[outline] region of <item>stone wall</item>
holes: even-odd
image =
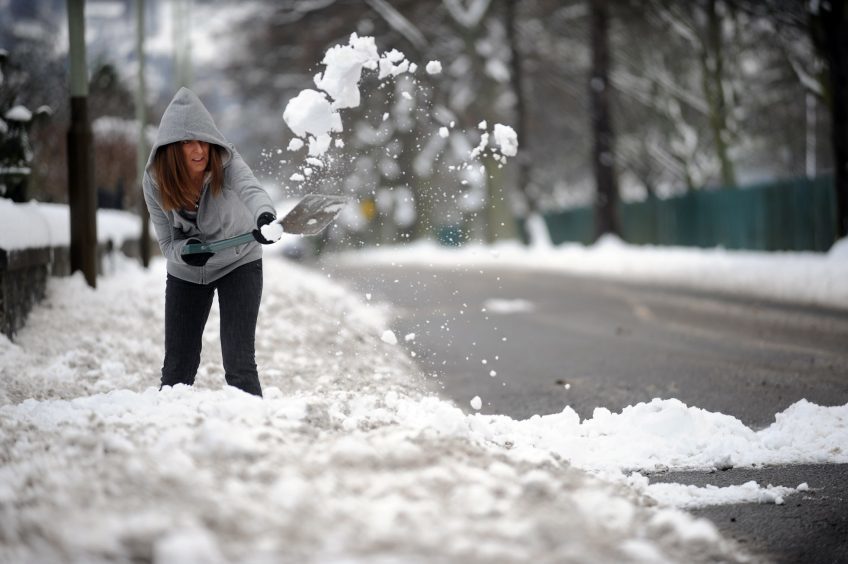
[[[70,276],[70,251],[68,247],[44,247],[38,248],[8,250],[0,249],[0,332],[13,340],[17,332],[24,326],[27,316],[34,306],[45,297],[47,284],[50,276]],[[139,241],[126,241],[120,250],[116,250],[111,242],[98,245],[98,273],[102,273],[104,260],[110,252],[122,252],[129,256],[138,256]]]

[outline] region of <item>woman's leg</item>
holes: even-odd
[[[220,279],[217,284],[221,321],[220,334],[225,375],[227,383],[244,391],[258,396],[262,395],[255,359],[255,332],[263,285],[262,262],[260,259],[241,266]]]
[[[180,383],[192,385],[200,362],[203,330],[210,310],[214,293],[214,287],[187,282],[168,274],[166,284],[165,315],[165,357],[162,371],[161,386],[170,386]]]

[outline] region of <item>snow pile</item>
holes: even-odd
[[[531,463],[556,463],[563,460],[607,481],[626,484],[635,490],[669,505],[688,508],[706,505],[748,502],[781,503],[795,488],[752,485],[722,487],[700,487],[675,484],[650,484],[644,474],[674,470],[722,470],[737,466],[752,467],[770,465],[829,463],[848,463],[848,406],[823,407],[801,400],[776,416],[776,422],[764,430],[754,431],[734,417],[688,406],[675,399],[653,401],[630,406],[615,414],[603,408],[596,409],[592,417],[581,422],[578,415],[568,406],[562,412],[519,421],[503,415],[465,414],[459,409],[432,398],[399,400],[397,411],[351,414],[347,425],[369,428],[375,424],[424,425],[444,434],[457,434],[471,438],[478,443],[502,447],[513,458]],[[482,399],[476,395],[469,404],[475,411],[482,407]]]
[[[636,546],[660,559],[684,561],[735,560],[712,526],[675,510],[648,509],[624,489],[600,482],[564,465],[516,461],[468,441],[455,432],[395,425],[352,427],[344,411],[391,409],[394,398],[376,399],[284,395],[269,386],[264,400],[233,390],[194,390],[180,386],[162,391],[117,391],[72,400],[36,401],[0,408],[3,450],[2,491],[5,539],[0,558],[30,560],[143,559],[153,553],[178,559],[212,557],[212,562],[373,560],[381,557],[404,561],[479,560],[518,561],[638,561],[632,552]]]
[[[29,248],[70,246],[70,215],[68,206],[63,204],[40,203],[33,201],[26,203],[16,203],[0,197],[0,249],[11,250]],[[103,243],[110,241],[118,248],[126,241],[140,238],[142,225],[141,220],[136,214],[118,210],[97,210],[97,230],[98,242]]]
[[[603,408],[596,408],[591,419],[583,420],[568,406],[561,413],[532,417],[521,422],[499,415],[478,415],[467,423],[488,441],[518,450],[525,449],[535,458],[537,451],[557,454],[579,467],[596,472],[612,474],[631,471],[700,470],[725,469],[736,466],[750,466],[813,463],[848,463],[848,406],[822,407],[802,399],[777,415],[773,424],[761,431],[754,431],[734,417],[686,405],[676,399],[656,400],[627,407],[617,414]]]
[[[514,242],[500,243],[492,247],[473,243],[459,248],[448,248],[427,240],[393,247],[373,248],[340,254],[337,260],[386,264],[423,264],[454,268],[458,265],[484,267],[529,268],[633,282],[642,282],[723,292],[799,303],[848,308],[848,263],[845,242],[837,242],[827,255],[808,252],[767,252],[630,245],[613,236],[606,236],[590,247],[571,242],[552,247],[544,243],[529,248]]]
[[[100,279],[98,291],[88,289],[80,276],[51,281],[46,302],[35,309],[16,344],[0,338],[0,516],[4,541],[0,546],[1,561],[101,560],[308,561],[318,560],[487,561],[733,561],[738,558],[710,524],[677,510],[652,507],[626,479],[612,483],[594,478],[564,462],[562,445],[571,441],[590,460],[587,432],[604,421],[578,423],[567,413],[524,421],[467,413],[432,394],[403,351],[380,340],[388,323],[387,312],[310,272],[266,258],[263,305],[257,333],[257,359],[266,396],[262,400],[223,385],[215,306],[209,319],[196,386],[157,389],[163,326],[164,265],[160,260],[147,272],[127,262],[117,275]],[[802,410],[791,416],[783,433],[793,433],[801,418],[821,415]],[[673,458],[671,446],[657,452]]]
[[[149,270],[140,269],[135,261],[115,257],[120,274],[98,280],[97,291],[91,290],[80,275],[50,281],[45,301],[31,312],[26,325],[17,335],[15,343],[0,337],[0,403],[17,403],[25,399],[69,399],[83,395],[121,389],[140,391],[158,384],[164,334],[165,262],[155,260]],[[275,386],[289,394],[304,390],[380,390],[385,386],[419,389],[413,363],[400,353],[385,358],[376,342],[388,323],[386,308],[376,304],[361,305],[359,300],[335,284],[286,262],[266,260],[264,264],[266,281],[256,335],[257,359],[264,385]],[[195,387],[219,389],[224,383],[219,337],[219,309],[215,301],[203,336],[203,350]],[[362,384],[372,381],[375,388]]]

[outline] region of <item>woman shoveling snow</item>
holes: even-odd
[[[162,253],[167,261],[165,312],[165,353],[160,386],[192,385],[200,362],[202,335],[216,290],[221,313],[220,332],[225,377],[228,384],[251,394],[262,395],[255,359],[255,331],[262,291],[262,250],[259,244],[269,244],[280,238],[283,229],[277,223],[272,202],[234,146],[227,142],[200,99],[189,89],[181,87],[165,111],[144,173],[143,192]],[[251,230],[255,240],[216,252],[182,254],[186,245],[222,239]]]

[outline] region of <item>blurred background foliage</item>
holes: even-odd
[[[522,217],[529,209],[550,213],[593,204],[596,188],[593,174],[591,94],[604,86],[592,82],[590,2],[573,0],[302,0],[275,1],[146,0],[149,117],[154,126],[181,80],[197,91],[228,136],[278,199],[310,191],[354,193],[361,204],[345,218],[345,240],[358,244],[407,240],[452,230],[454,239],[491,239],[518,236],[509,217]],[[766,181],[827,174],[833,169],[825,66],[813,44],[806,3],[732,0],[608,0],[611,102],[618,192],[624,202]],[[51,110],[26,125],[31,167],[27,197],[45,201],[67,201],[65,139],[68,124],[67,79],[67,33],[62,0],[0,0],[0,46],[3,50],[0,117],[17,105]],[[87,1],[90,86],[89,105],[96,146],[96,185],[101,205],[132,209],[139,204],[135,156],[138,128],[133,119],[136,64],[132,0]],[[302,184],[289,181],[298,157],[285,150],[291,135],[281,117],[287,101],[312,84],[325,51],[353,34],[374,36],[380,51],[400,50],[421,68],[386,85],[366,75],[361,107],[345,111],[344,147],[331,153],[334,162]],[[493,160],[460,172],[457,168],[479,141],[481,120],[522,126],[519,156],[502,169]],[[422,70],[429,60],[442,61],[443,73],[431,76]],[[5,117],[0,130],[7,138],[16,131]],[[180,56],[191,61],[190,73],[178,72]],[[447,139],[438,135],[438,128],[455,123]],[[189,44],[190,53],[175,53],[180,44]]]

